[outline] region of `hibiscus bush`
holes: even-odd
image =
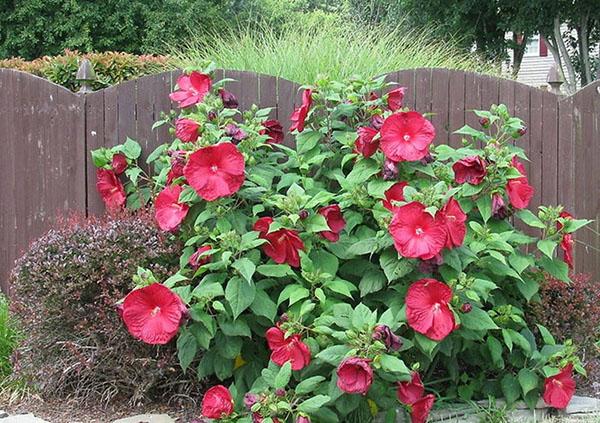
[[[571,343],[559,344],[544,326],[528,327],[523,310],[528,302],[538,300],[538,289],[546,271],[566,284],[572,259],[573,232],[588,221],[575,219],[559,206],[541,208],[534,213],[526,209],[533,194],[521,161],[527,160],[518,140],[526,130],[521,119],[511,117],[503,104],[476,113],[482,127],[458,129],[465,138],[461,149],[435,143],[435,128],[426,117],[403,106],[404,88],[388,85],[383,78],[335,81],[324,78],[303,88],[302,103],[291,116],[294,143],[284,145],[282,125],[269,117],[270,109],[238,110],[236,98],[224,88],[227,81],[212,81],[210,68],[181,76],[171,97],[181,110],[175,121],[163,120],[158,125],[173,124],[174,142],[159,147],[147,158],[148,172],[138,162],[141,148],[132,140],[113,148],[94,151],[99,190],[109,209],[153,207],[158,227],[183,243],[179,271],[159,283],[140,283],[123,299],[122,317],[131,336],[149,344],[162,344],[176,338],[180,365],[186,370],[199,354],[198,375],[222,381],[205,392],[201,415],[224,422],[306,422],[368,421],[380,411],[392,422],[400,405],[410,413],[413,422],[425,422],[434,402],[503,397],[510,403],[522,398],[532,407],[541,396],[550,406],[564,408],[575,391],[572,371],[584,372]],[[512,224],[516,219],[531,229],[526,235]]]

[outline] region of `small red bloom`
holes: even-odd
[[[277,365],[281,366],[290,360],[293,371],[297,371],[302,369],[310,363],[311,359],[311,355],[309,347],[301,340],[300,335],[295,334],[285,338],[285,334],[279,327],[272,327],[266,331],[266,337],[269,348],[272,352],[270,358]]]
[[[525,168],[523,164],[518,158],[516,155],[512,157],[511,161],[511,165],[518,170],[521,174],[521,175],[526,176],[526,172]]]
[[[167,185],[170,185],[175,179],[183,176],[183,173],[186,162],[186,151],[174,151],[170,153],[171,157],[171,168],[167,175]]]
[[[573,259],[573,255],[574,239],[572,233],[565,233],[560,243],[560,247],[563,251],[563,257],[564,261],[569,267],[572,270],[574,266]],[[560,217],[567,219],[571,219],[574,217],[569,213],[565,211],[560,213]],[[560,231],[563,225],[559,222],[557,222],[557,227]]]
[[[453,164],[452,168],[453,168],[455,175],[455,182],[460,184],[467,183],[474,185],[479,185],[487,174],[487,165],[482,157],[476,155],[474,156],[470,156],[460,160]]]
[[[445,245],[447,236],[445,227],[439,219],[434,219],[429,213],[425,211],[425,206],[418,202],[412,202],[395,209],[393,218],[389,226],[389,231],[393,238],[395,247],[400,254],[404,257],[411,258],[429,259],[437,255]]]
[[[387,100],[388,106],[391,111],[397,111],[403,107],[403,100],[405,93],[406,87],[400,87],[390,91],[387,95]]]
[[[212,249],[211,245],[205,245],[200,247],[189,257],[188,262],[193,269],[197,269],[203,265],[209,263],[212,258],[210,254],[202,254]]]
[[[202,415],[207,418],[214,419],[219,419],[231,415],[234,410],[234,404],[232,396],[229,390],[224,386],[218,385],[210,388],[204,395],[202,402]]]
[[[390,115],[385,121],[381,129],[381,133],[380,146],[386,157],[396,162],[403,161],[414,161],[422,159],[428,154],[430,145],[435,137],[435,130],[432,124],[419,113],[414,111],[401,112]]]
[[[553,376],[546,378],[544,382],[544,389],[543,398],[546,403],[552,407],[560,409],[566,408],[575,392],[576,385],[572,375],[573,365],[570,363],[557,374]]]
[[[199,130],[200,126],[196,121],[188,118],[180,118],[175,122],[176,130],[176,135],[181,141],[186,142],[194,142],[198,139],[199,135],[198,128]]]
[[[408,323],[411,328],[433,340],[440,341],[453,331],[455,327],[455,320],[453,312],[448,305],[452,298],[452,289],[447,285],[434,279],[421,279],[410,286],[407,293],[406,300],[406,314]]]
[[[397,208],[394,202],[400,202],[405,200],[403,192],[405,187],[408,186],[408,182],[402,181],[394,184],[389,189],[385,191],[384,196],[386,197],[382,201],[383,206],[389,210],[393,212],[396,207]]]
[[[527,177],[523,176],[517,178],[509,179],[507,183],[506,190],[511,204],[514,208],[519,209],[523,209],[528,207],[530,201],[534,194],[534,189],[529,183]]]
[[[445,246],[450,249],[456,247],[462,246],[466,233],[466,227],[465,223],[467,219],[467,215],[465,214],[457,200],[451,197],[441,210],[439,210],[438,215],[445,228],[447,236]]]
[[[350,357],[343,360],[338,367],[337,372],[338,379],[337,382],[337,386],[341,391],[352,394],[359,394],[366,395],[373,381],[373,371],[370,365],[370,360],[358,357]]]
[[[426,423],[431,409],[435,401],[435,396],[432,394],[428,394],[411,405],[411,423]]]
[[[223,88],[219,88],[219,95],[222,101],[225,108],[236,109],[239,105],[238,101],[234,94],[228,91]]]
[[[402,344],[400,337],[393,333],[390,327],[384,324],[380,324],[375,327],[372,335],[372,339],[379,340],[385,345],[388,351],[396,351],[400,349]]]
[[[218,198],[229,196],[237,192],[244,182],[245,163],[243,155],[239,152],[236,146],[230,143],[221,143],[214,145],[202,148],[190,155],[187,163],[184,169],[184,174],[188,182],[196,191],[200,197],[207,201],[212,201]]]
[[[174,186],[167,186],[157,195],[155,202],[155,218],[160,228],[165,231],[171,231],[177,228],[185,218],[189,210],[189,206],[179,202],[179,197],[183,189],[179,184]]]
[[[202,101],[207,93],[209,92],[212,86],[212,83],[209,75],[204,74],[194,71],[187,75],[181,75],[177,81],[178,90],[170,94],[170,99],[173,101],[178,102],[180,108],[184,108],[192,106]]]
[[[253,229],[260,233],[259,238],[269,241],[262,245],[263,252],[274,261],[279,264],[286,263],[293,267],[300,267],[300,262],[299,251],[305,248],[302,239],[298,236],[298,232],[294,230],[282,228],[272,232],[268,232],[273,219],[269,217],[262,217],[255,222]]]
[[[155,283],[145,287],[131,291],[124,299],[122,310],[122,318],[129,332],[132,336],[149,344],[166,344],[176,335],[180,326],[182,319],[186,312],[186,307],[178,296],[167,287],[159,283]]]
[[[262,123],[263,128],[259,132],[260,135],[268,135],[270,139],[267,139],[267,143],[274,143],[279,144],[283,142],[284,136],[283,129],[281,123],[277,120],[273,119],[271,120],[267,120]]]
[[[120,208],[125,204],[126,198],[125,192],[121,182],[116,175],[114,171],[102,168],[97,168],[97,181],[96,186],[106,206],[110,210],[114,210]]]
[[[112,170],[114,171],[116,175],[120,175],[127,169],[128,165],[127,159],[125,155],[121,153],[117,153],[113,155],[111,165]]]
[[[378,131],[372,128],[368,127],[359,127],[357,131],[358,136],[355,142],[355,151],[367,158],[372,156],[377,150],[379,146],[379,140],[372,140],[377,135]]]
[[[308,89],[305,89],[302,96],[302,102],[301,106],[296,109],[292,114],[290,118],[292,122],[292,124],[290,128],[290,132],[296,130],[301,133],[304,129],[305,120],[312,104],[312,90]]]
[[[411,380],[406,382],[399,382],[397,390],[397,396],[400,402],[406,405],[411,405],[413,404],[423,397],[424,391],[424,386],[421,380],[420,376],[418,372],[412,371],[411,374]]]
[[[496,193],[492,197],[492,216],[497,219],[501,220],[506,218],[510,214],[505,204],[503,197],[500,194]]]
[[[335,205],[330,205],[322,208],[317,212],[323,216],[324,216],[331,231],[325,231],[319,232],[319,235],[328,240],[332,242],[337,242],[340,236],[339,235],[344,228],[346,223],[340,208],[336,203]]]

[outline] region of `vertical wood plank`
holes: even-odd
[[[466,73],[461,71],[450,71],[449,92],[449,127],[450,131],[449,142],[451,146],[456,148],[460,146],[462,137],[452,133],[461,128],[465,123]]]
[[[441,144],[448,144],[450,139],[449,114],[449,96],[450,72],[446,69],[433,69],[431,75],[431,112],[433,113],[431,120],[436,130],[436,143]]]
[[[542,154],[543,132],[542,113],[543,91],[536,89],[532,89],[530,95],[530,118],[528,126],[529,142],[528,156],[531,162],[524,164],[527,170],[527,174],[531,185],[535,187],[535,192],[530,204],[529,208],[535,211],[541,203],[542,193],[542,179],[543,165]]]
[[[104,102],[105,90],[103,90],[86,95],[86,132],[85,136],[86,144],[86,158],[87,190],[86,194],[87,200],[87,210],[89,215],[98,215],[102,214],[104,210],[104,206],[96,189],[96,168],[93,163],[91,156],[91,151],[105,146],[106,139],[105,128],[105,115],[106,107]]]
[[[412,110],[416,110],[416,101],[417,97],[416,88],[416,75],[414,69],[405,69],[407,70],[402,70],[396,73],[394,80],[394,82],[397,82],[399,87],[404,87],[406,88],[404,97],[403,101],[405,106]]]
[[[559,177],[558,170],[558,100],[557,96],[549,92],[542,92],[542,159],[541,202],[545,205],[555,205],[558,201],[558,181]]]

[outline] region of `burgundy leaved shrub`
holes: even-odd
[[[169,235],[159,231],[149,217],[143,214],[94,219],[71,219],[59,228],[51,230],[31,245],[29,250],[17,262],[11,276],[14,298],[14,308],[26,337],[19,349],[16,375],[31,381],[43,396],[69,396],[84,400],[102,401],[127,400],[137,403],[167,395],[187,394],[200,387],[193,372],[183,373],[178,365],[175,345],[152,346],[133,340],[122,324],[115,305],[135,285],[132,279],[140,265],[151,271],[160,278],[170,275],[177,264],[179,247]]]

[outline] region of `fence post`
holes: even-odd
[[[550,69],[547,76],[547,81],[550,87],[550,92],[556,95],[562,95],[560,88],[564,81],[562,79],[560,74],[557,68],[555,63]]]
[[[81,83],[81,87],[79,91],[80,94],[84,94],[94,92],[90,84],[96,80],[96,75],[92,64],[90,60],[85,57],[81,62],[78,69],[76,76],[76,80]]]

